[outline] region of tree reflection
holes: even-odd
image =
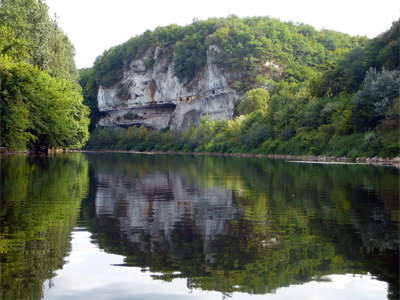
[[[80,154],[70,154],[50,158],[44,157],[11,156],[0,158],[0,195],[1,202],[0,209],[0,299],[39,299],[43,296],[42,289],[44,281],[55,276],[55,271],[63,266],[65,257],[70,250],[70,233],[75,223],[79,210],[80,202],[85,195],[88,184],[88,164],[86,158]]]

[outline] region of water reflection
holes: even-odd
[[[64,258],[70,250],[70,233],[75,223],[79,210],[80,202],[85,195],[88,184],[88,164],[86,158],[80,154],[55,157],[51,158],[43,157],[9,156],[0,158],[0,299],[39,299],[43,296],[42,288],[43,282],[54,277],[56,270],[61,268],[65,262]]]
[[[53,282],[54,286],[50,288],[46,287],[44,297],[52,300],[87,299],[105,300],[112,299],[124,300],[161,299],[172,300],[187,299],[218,300],[231,298],[235,300],[255,300],[259,299],[277,300],[298,299],[333,300],[337,299],[344,300],[364,299],[379,300],[386,299],[387,283],[377,280],[368,275],[335,275],[327,277],[324,281],[312,281],[299,285],[291,285],[290,287],[278,289],[276,293],[260,295],[241,293],[227,294],[214,291],[207,291],[199,289],[187,289],[187,279],[179,278],[168,282],[161,280],[153,280],[151,275],[158,275],[149,271],[143,272],[139,267],[119,266],[123,262],[124,256],[110,254],[100,250],[97,244],[90,242],[90,233],[79,227],[73,234],[71,253],[68,258],[68,262],[63,269],[59,271]]]
[[[305,165],[263,160],[207,157],[136,156],[132,155],[94,154],[88,156],[91,167],[89,199],[84,203],[83,216],[95,242],[107,252],[124,256],[123,261],[115,264],[121,266],[136,266],[151,274],[153,279],[168,282],[181,278],[185,280],[188,290],[198,289],[221,292],[228,296],[235,292],[254,294],[270,293],[281,287],[309,282],[324,282],[329,274],[370,273],[373,277],[388,283],[388,299],[398,299],[399,207],[399,175],[396,169],[354,165]]]

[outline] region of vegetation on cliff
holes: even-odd
[[[161,56],[173,62],[175,74],[182,82],[190,82],[201,72],[206,62],[207,51],[211,45],[217,46],[219,50],[215,54],[217,58],[217,64],[226,71],[236,75],[236,85],[245,91],[260,84],[256,79],[257,75],[266,75],[274,70],[272,66],[264,65],[267,61],[272,62],[277,66],[285,79],[291,81],[303,81],[311,75],[325,70],[343,53],[357,46],[364,45],[368,38],[363,37],[352,37],[348,35],[328,30],[318,31],[308,25],[285,22],[267,17],[260,17],[240,18],[232,16],[227,18],[213,18],[203,21],[195,21],[187,26],[172,25],[158,28],[153,31],[147,31],[142,35],[134,37],[125,43],[109,49],[96,59],[94,70],[97,82],[104,86],[111,86],[120,80],[124,71],[129,65],[132,60],[142,57],[147,53],[153,55],[157,46],[162,50]],[[153,66],[149,61],[147,68]]]
[[[49,19],[47,6],[42,0],[3,0],[0,5],[0,146],[13,150],[17,149],[44,150],[53,147],[63,148],[74,147],[81,147],[88,140],[88,109],[82,103],[81,89],[77,82],[77,73],[73,59],[74,49],[67,37],[58,26],[56,20]]]
[[[393,157],[399,155],[400,98],[399,94],[400,78],[399,48],[400,22],[394,22],[389,30],[373,39],[354,37],[326,30],[317,31],[309,25],[285,23],[269,18],[244,18],[231,17],[226,19],[212,19],[205,21],[197,21],[186,27],[171,26],[157,29],[153,32],[148,32],[108,51],[98,58],[91,72],[91,86],[113,84],[105,76],[118,80],[118,76],[110,76],[132,59],[157,46],[162,46],[175,51],[174,61],[180,60],[176,75],[183,80],[189,81],[201,70],[202,60],[208,45],[217,45],[220,50],[216,53],[218,66],[233,76],[232,86],[245,95],[242,101],[238,106],[236,119],[228,121],[209,121],[205,118],[200,125],[180,132],[158,132],[143,128],[99,128],[94,131],[87,147],[91,149],[116,149],[145,151],[154,150],[267,153],[272,154],[304,154],[344,156],[354,157],[367,156]],[[90,93],[91,101],[96,100],[93,88]],[[143,48],[129,48],[136,43]],[[111,63],[117,59],[121,59],[120,64]],[[181,52],[188,56],[182,58]]]

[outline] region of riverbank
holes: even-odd
[[[235,153],[200,152],[169,151],[143,151],[143,152],[131,150],[76,150],[54,149],[50,149],[47,154],[74,152],[95,153],[125,153],[151,155],[199,155],[233,157],[246,157],[275,159],[279,159],[296,162],[319,163],[363,164],[386,166],[392,166],[400,168],[400,157],[396,157],[392,159],[377,157],[360,157],[356,158],[327,156],[301,155],[290,155],[268,154]],[[30,151],[4,151],[0,148],[0,155],[25,154],[30,154]],[[41,153],[42,156],[45,153]]]
[[[144,151],[144,152],[129,150],[73,150],[78,152],[95,153],[130,153],[134,154],[157,155],[205,155],[214,156],[237,157],[250,157],[257,158],[280,159],[291,161],[313,163],[311,162],[320,163],[334,163],[357,164],[365,164],[387,166],[392,166],[400,168],[400,157],[396,157],[391,159],[376,157],[369,158],[363,157],[356,158],[354,159],[346,157],[321,156],[305,155],[288,155],[266,154],[233,153],[200,152],[167,151]]]
[[[43,154],[49,154],[58,153],[71,152],[71,150],[59,148],[51,148],[46,150],[48,151],[38,151],[38,152],[26,150],[10,150],[4,147],[0,147],[0,155],[3,154]]]
[[[14,150],[12,151],[4,147],[0,147],[0,155],[17,154],[29,153],[28,152],[27,150]]]

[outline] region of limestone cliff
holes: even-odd
[[[235,103],[240,99],[239,94],[228,85],[229,75],[223,73],[214,62],[214,54],[219,49],[215,46],[209,46],[207,53],[207,62],[203,71],[190,83],[183,83],[174,75],[174,66],[168,56],[163,54],[163,48],[149,49],[141,58],[128,63],[121,80],[108,88],[100,86],[98,92],[98,109],[105,114],[99,121],[98,126],[121,126],[126,127],[134,125],[142,125],[156,129],[164,129],[179,130],[199,123],[203,116],[210,120],[231,119],[233,115]]]

